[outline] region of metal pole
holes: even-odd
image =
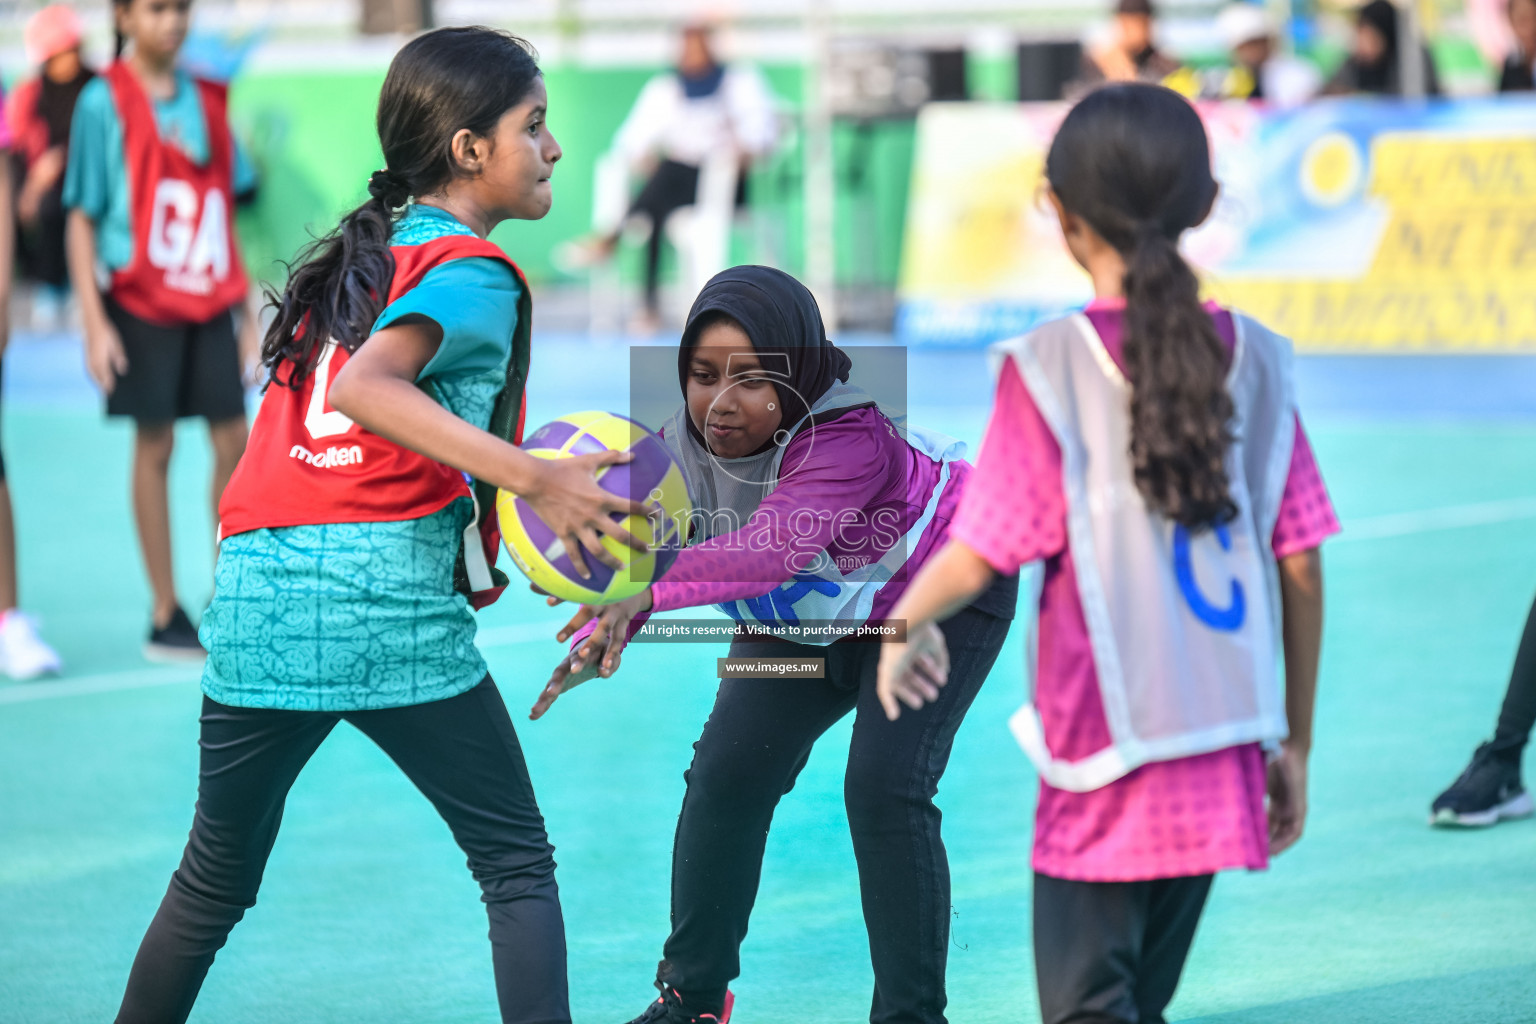
[[[804,23],[808,44],[803,79],[803,122],[805,270],[807,283],[819,303],[828,332],[836,332],[838,323],[835,270],[835,238],[834,211],[836,180],[833,160],[832,119],[828,80],[831,55],[831,14],[827,0],[811,0]]]
[[[1400,79],[1404,98],[1421,99],[1427,95],[1426,71],[1423,56],[1425,51],[1422,35],[1422,26],[1417,0],[1405,0],[1400,9],[1398,41]]]

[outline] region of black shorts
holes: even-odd
[[[232,311],[228,310],[203,323],[164,326],[148,323],[132,315],[107,298],[107,315],[120,335],[128,362],[128,371],[119,378],[106,403],[107,415],[129,417],[140,423],[167,423],[183,417],[202,417],[215,422],[245,415],[245,399]]]

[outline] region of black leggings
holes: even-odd
[[[699,167],[665,159],[658,167],[631,205],[631,213],[644,213],[650,222],[649,235],[647,240],[644,284],[645,307],[653,313],[657,308],[660,260],[665,224],[676,210],[695,203],[699,178]]]
[[[1214,878],[1208,875],[1130,882],[1090,882],[1066,880],[1035,873],[1033,895],[1033,936],[1042,1024],[1164,1024],[1163,1012],[1174,994]]]
[[[1494,738],[1491,745],[1492,752],[1518,766],[1536,720],[1536,602],[1533,602],[1516,655],[1508,688],[1501,709]]]
[[[235,708],[204,698],[201,721],[199,791],[191,833],[181,862],[136,957],[117,1019],[120,1024],[170,1024],[186,1020],[213,959],[247,909],[252,907],[281,819],[285,799],[300,770],[339,721],[349,721],[378,745],[434,805],[465,852],[487,907],[501,1020],[521,1024],[569,1024],[564,927],[554,874],[555,864],[512,723],[493,681],[488,677],[471,690],[447,700],[393,709],[334,713]]]
[[[672,855],[672,926],[657,979],[675,988],[692,1013],[719,1011],[728,983],[740,973],[739,951],[757,892],[768,829],[778,800],[791,789],[817,738],[850,711],[856,711],[844,788],[875,978],[870,1021],[882,1024],[942,1024],[946,1002],[944,980],[951,910],[949,872],[934,798],[958,728],[1003,644],[1010,622],[970,607],[943,624],[951,659],[950,679],[936,703],[888,722],[874,693],[879,644],[837,644],[821,648],[774,641],[733,641],[729,656],[750,658],[825,657],[826,679],[730,679],[721,681],[716,703],[695,749]]]

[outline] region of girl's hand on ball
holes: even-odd
[[[612,659],[613,669],[600,672],[596,665],[586,664],[578,655],[572,654],[562,659],[555,668],[549,681],[530,711],[530,719],[537,720],[545,714],[559,696],[570,689],[598,676],[607,677],[619,666],[620,654],[614,654]]]
[[[877,696],[889,720],[894,721],[900,716],[902,704],[916,711],[937,699],[941,688],[948,682],[949,658],[943,633],[935,623],[929,622],[910,633],[906,644],[889,643],[883,646],[877,673]]]
[[[633,454],[626,451],[600,452],[542,463],[538,486],[521,496],[560,539],[578,574],[585,579],[592,575],[582,555],[583,548],[594,558],[613,569],[622,569],[622,562],[601,545],[601,535],[605,534],[639,552],[647,552],[648,546],[623,528],[612,516],[647,515],[648,511],[644,504],[607,492],[596,482],[596,473],[607,466],[632,461]]]

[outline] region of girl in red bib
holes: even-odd
[[[531,300],[522,274],[486,236],[502,219],[541,219],[551,207],[550,175],[562,152],[545,125],[546,93],[537,65],[523,41],[487,28],[455,28],[419,36],[396,55],[382,89],[376,122],[387,169],[373,174],[367,202],[299,257],[262,348],[269,381],[248,448],[221,500],[221,541],[213,598],[200,633],[209,653],[204,675],[199,794],[189,843],[133,966],[119,1022],[184,1021],[216,953],[255,898],[289,789],[311,755],[339,721],[349,722],[378,744],[436,807],[465,853],[487,905],[501,1020],[529,1024],[569,1023],[563,926],[552,853],[510,717],[477,649],[472,608],[493,601],[507,581],[495,569],[494,493],[499,486],[526,497],[583,567],[582,548],[612,564],[598,533],[639,546],[616,522],[645,508],[600,489],[593,473],[628,457],[612,452],[548,463],[519,450],[529,356]],[[403,1019],[431,1019],[431,1013],[402,1011]]]
[[[247,435],[242,367],[254,367],[258,344],[257,321],[234,233],[234,204],[255,193],[255,177],[236,147],[227,121],[225,87],[193,78],[175,65],[187,29],[190,4],[184,0],[114,0],[119,57],[82,89],[72,122],[64,192],[71,280],[80,302],[88,369],[107,397],[108,416],[130,417],[136,424],[132,493],[135,517],[154,601],[147,655],[157,660],[204,657],[193,627],[179,603],[173,578],[167,488],[176,419],[190,416],[206,418],[214,455],[213,491],[215,504],[242,453]],[[242,307],[238,344],[236,307]]]

